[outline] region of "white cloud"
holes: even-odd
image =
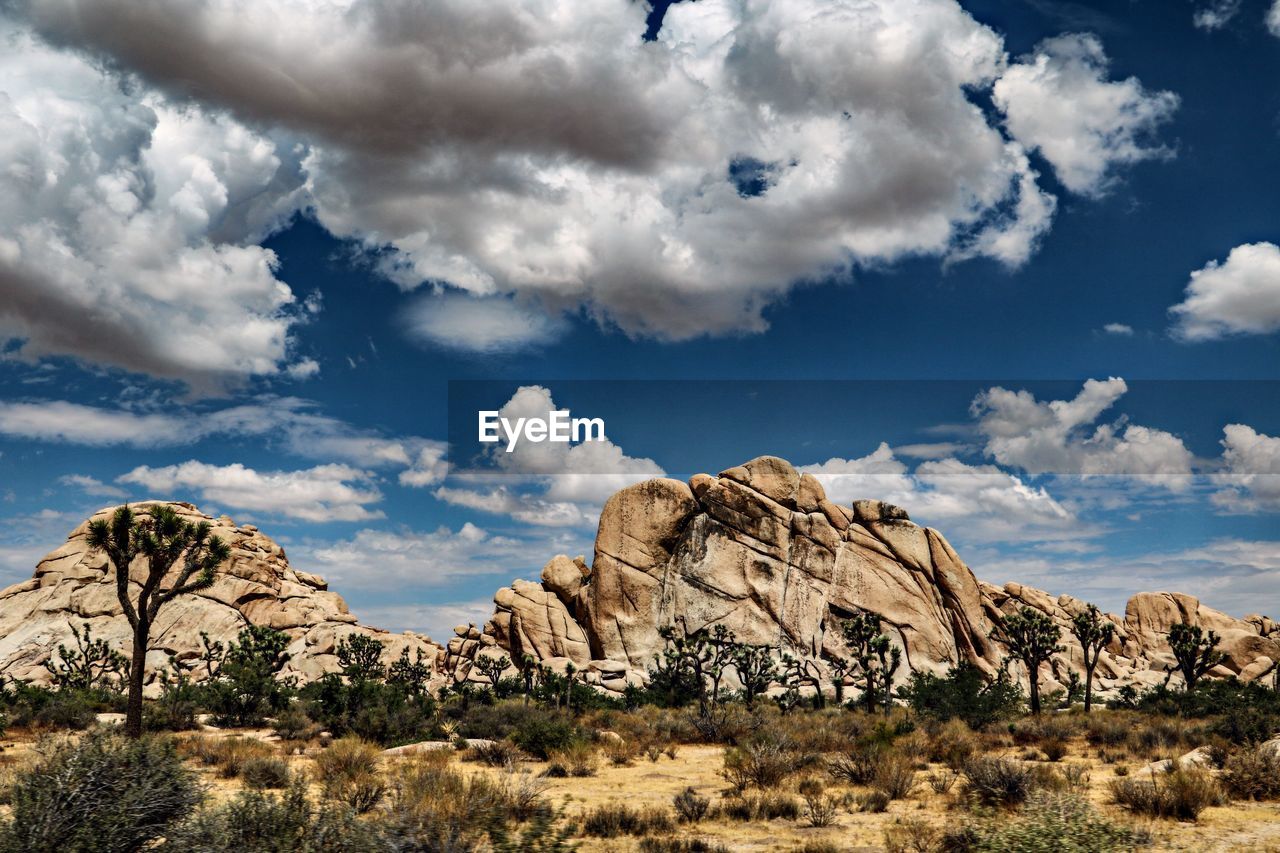
[[[242,377],[305,369],[290,363],[290,329],[297,320],[293,293],[275,275],[274,253],[255,244],[295,209],[304,177],[293,153],[228,118],[176,105],[140,87],[127,85],[90,62],[40,44],[0,16],[0,232],[0,338],[18,338],[22,358],[61,355],[190,382],[209,389]]]
[[[76,488],[87,495],[117,499],[126,497],[127,493],[123,490],[100,481],[90,476],[84,475],[73,474],[60,477],[58,483]]]
[[[1193,22],[1196,27],[1210,31],[1220,29],[1230,22],[1238,13],[1241,5],[1240,0],[1211,0],[1207,4],[1197,9],[1193,15]]]
[[[470,601],[433,604],[406,604],[358,606],[354,611],[362,624],[396,632],[409,631],[424,634],[443,644],[453,637],[455,626],[472,624],[482,628],[494,613],[494,603],[491,598]]]
[[[362,431],[334,418],[316,413],[314,403],[288,397],[218,409],[173,407],[165,412],[137,412],[126,409],[110,409],[61,401],[0,402],[0,435],[44,442],[53,441],[92,446],[126,445],[140,448],[188,446],[213,437],[262,438],[279,443],[291,453],[308,458],[347,462],[367,468],[403,467],[398,479],[403,486],[426,487],[442,481],[446,472],[445,443],[413,436],[390,438]]]
[[[433,3],[193,0],[139,6],[131,0],[26,0],[9,6],[44,37],[133,72],[168,99],[200,102],[228,128],[265,128],[252,151],[284,160],[277,138],[302,141],[308,208],[331,232],[369,245],[382,272],[406,288],[442,281],[480,298],[517,296],[521,313],[537,305],[550,317],[578,307],[627,333],[673,340],[766,328],[763,309],[799,283],[920,254],[951,259],[984,255],[1014,266],[1026,260],[1052,219],[1056,201],[1039,187],[1024,147],[1039,145],[1070,187],[1094,194],[1111,167],[1153,155],[1138,139],[1171,109],[1171,96],[1147,94],[1135,80],[1107,83],[1102,53],[1083,38],[1052,43],[1028,65],[1008,66],[1002,39],[950,0],[702,0],[670,7],[657,43],[641,42],[648,6],[628,0],[565,4],[553,0]],[[477,329],[490,327],[498,301],[473,310],[456,300],[443,313],[466,318],[456,329],[431,316],[422,331],[438,343],[492,345]],[[254,358],[223,359],[249,372],[271,372],[286,356],[288,320],[278,318]],[[252,247],[219,243],[223,253],[246,252],[240,296],[267,294],[271,259]],[[1011,140],[970,100],[972,91],[989,91],[998,79],[1010,111]],[[1047,93],[1082,155],[1056,142],[1057,125],[1027,101]],[[209,194],[193,184],[173,212],[208,210]],[[526,316],[511,348],[546,331]],[[258,326],[221,322],[219,328],[261,328],[262,303],[249,301]],[[94,76],[67,86],[72,93],[107,84]],[[267,199],[292,198],[269,181]]]
[[[1280,330],[1280,246],[1267,242],[1236,246],[1231,250],[1225,262],[1211,261],[1204,267],[1192,273],[1184,301],[1169,310],[1176,317],[1172,332],[1176,338],[1189,342],[1209,341],[1233,335],[1266,334]]]
[[[939,459],[952,456],[969,449],[967,445],[956,442],[936,442],[899,445],[893,447],[893,453],[899,456],[922,459]]]
[[[1280,438],[1263,434],[1246,425],[1232,424],[1224,427],[1223,452],[1224,470],[1213,475],[1214,484],[1224,487],[1210,497],[1213,503],[1227,512],[1236,513],[1248,513],[1266,511],[1280,511]]]
[[[425,342],[448,349],[492,354],[517,351],[550,342],[564,326],[535,307],[524,307],[505,297],[476,298],[455,292],[444,294],[427,296],[416,300],[406,312],[405,319],[410,336]]]
[[[1028,390],[1013,391],[994,386],[978,395],[970,408],[985,443],[984,452],[1004,466],[1022,469],[1034,476],[1045,474],[1087,477],[1112,476],[1182,492],[1191,485],[1193,457],[1180,438],[1168,432],[1119,420],[1115,423],[1098,423],[1099,418],[1127,392],[1125,380],[1113,377],[1105,381],[1087,380],[1075,399],[1040,402]]]
[[[438,585],[469,578],[502,576],[504,583],[514,576],[537,576],[547,559],[557,552],[579,553],[574,548],[583,544],[576,538],[545,537],[523,538],[495,534],[468,522],[456,530],[443,526],[431,531],[362,529],[350,538],[330,543],[308,543],[290,550],[299,565],[306,565],[324,576],[337,588],[385,590],[391,585],[401,588]]]
[[[1103,331],[1110,335],[1126,337],[1131,337],[1134,333],[1134,329],[1130,325],[1119,323],[1108,323],[1103,326]]]
[[[970,465],[954,458],[925,461],[911,473],[887,444],[883,443],[868,456],[851,459],[833,458],[823,463],[803,466],[799,469],[817,476],[831,499],[843,503],[865,498],[880,499],[905,508],[914,519],[954,531],[967,541],[994,542],[1041,541],[1085,536],[1074,514],[1043,489],[1033,487],[992,465]]]
[[[1180,100],[1171,92],[1148,92],[1136,78],[1119,81],[1106,80],[1108,61],[1100,41],[1091,34],[1068,34],[1043,41],[1027,59],[1012,65],[994,85],[993,100],[1005,114],[1010,132],[1030,148],[1036,148],[1052,165],[1059,180],[1071,191],[1089,196],[1104,195],[1111,182],[1115,166],[1169,155],[1169,150],[1150,141],[1158,127],[1170,118]]]
[[[488,486],[480,489],[444,486],[436,490],[435,496],[446,502],[491,513],[508,515],[526,523],[549,526],[589,526],[595,523],[600,507],[614,492],[638,482],[666,474],[652,459],[629,456],[606,436],[605,440],[571,443],[519,441],[511,452],[506,452],[503,443],[491,446],[487,457],[492,467],[455,472],[456,481]],[[519,418],[546,418],[559,408],[547,387],[522,385],[498,411],[500,417],[514,423]],[[590,413],[574,412],[575,417],[590,416]]]
[[[219,507],[246,510],[270,517],[284,517],[314,522],[371,520],[383,517],[382,511],[368,508],[382,500],[382,494],[374,484],[370,472],[338,464],[323,465],[304,470],[258,472],[239,463],[223,466],[211,465],[192,460],[181,464],[156,468],[140,466],[117,478],[117,482],[140,485],[148,490],[147,498],[189,501],[191,492],[197,493],[200,500],[216,503]]]
[[[1280,37],[1280,0],[1275,0],[1267,13],[1266,20],[1267,27],[1270,33],[1276,37]]]

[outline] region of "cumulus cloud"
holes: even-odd
[[[1196,9],[1193,15],[1193,23],[1196,27],[1210,31],[1220,29],[1225,26],[1238,14],[1241,4],[1240,0],[1211,0],[1208,3]]]
[[[1035,148],[1050,162],[1059,181],[1070,190],[1090,197],[1105,194],[1114,175],[1114,167],[1169,155],[1169,149],[1151,141],[1158,127],[1170,118],[1180,99],[1171,92],[1149,92],[1135,77],[1120,81],[1106,80],[1108,61],[1100,41],[1090,34],[1069,34],[1043,41],[1026,60],[1012,65],[995,84],[992,97],[1005,116],[1010,133],[1030,148]]]
[[[1027,390],[1013,391],[995,386],[977,395],[970,408],[984,441],[984,452],[1002,465],[1023,470],[1034,476],[1045,474],[1087,477],[1109,475],[1174,491],[1184,491],[1191,485],[1193,457],[1180,438],[1166,431],[1124,422],[1098,423],[1100,417],[1129,390],[1123,379],[1113,378],[1103,381],[1088,379],[1077,396],[1069,400],[1039,401]]]
[[[1280,438],[1263,434],[1246,425],[1234,424],[1225,427],[1222,441],[1224,470],[1213,475],[1214,482],[1223,488],[1211,496],[1212,503],[1228,512],[1235,513],[1249,513],[1265,511],[1280,511]]]
[[[800,468],[821,480],[829,498],[844,503],[863,498],[881,499],[906,508],[912,517],[926,523],[963,529],[960,535],[969,541],[996,542],[1039,541],[1081,536],[1077,517],[1042,488],[1033,487],[993,465],[971,465],[954,458],[925,461],[910,471],[885,442],[868,456],[850,459],[836,458]]]
[[[453,602],[438,604],[406,604],[359,606],[353,611],[362,623],[395,632],[410,631],[427,635],[439,642],[446,642],[454,635],[453,630],[456,626],[473,624],[481,628],[494,613],[494,602],[489,597],[472,601]]]
[[[299,560],[342,588],[385,590],[391,583],[402,587],[440,585],[461,579],[499,574],[508,580],[515,575],[534,576],[550,556],[583,544],[576,540],[548,537],[523,538],[496,534],[467,521],[456,530],[443,526],[429,531],[362,529],[350,538],[330,543],[306,543],[291,550]]]
[[[1002,39],[950,0],[703,0],[672,5],[656,42],[641,42],[648,6],[626,0],[565,4],[549,0],[409,4],[398,0],[137,2],[133,0],[16,0],[11,12],[54,44],[79,50],[139,79],[158,97],[229,115],[225,126],[266,128],[257,145],[284,163],[276,137],[302,141],[308,208],[332,232],[369,246],[381,272],[406,288],[442,281],[483,300],[475,309],[458,300],[419,309],[419,331],[438,344],[493,346],[478,333],[503,312],[578,309],[629,334],[671,339],[765,328],[762,310],[796,284],[908,256],[991,257],[1013,266],[1025,261],[1052,220],[1056,201],[1039,187],[1025,148],[1038,145],[1073,190],[1096,194],[1114,166],[1154,155],[1141,139],[1172,107],[1172,95],[1147,93],[1135,80],[1107,82],[1101,47],[1083,36],[1050,43],[1027,62],[1009,66]],[[997,86],[1009,110],[1008,135],[975,105],[968,94]],[[247,363],[258,373],[280,364],[287,346],[287,320],[280,318],[268,357]],[[519,317],[515,345],[547,333],[531,316]],[[270,258],[259,257],[253,293],[270,279]],[[1030,100],[1043,97],[1068,118],[1056,123]],[[1081,151],[1054,140],[1061,129]],[[434,314],[464,319],[455,329]]]
[[[45,45],[0,17],[0,228],[0,339],[19,340],[19,356],[68,355],[92,362],[184,380],[209,389],[239,377],[309,370],[304,362],[291,363],[290,330],[298,319],[293,293],[276,276],[275,254],[256,244],[296,208],[304,180],[297,157],[288,149],[224,116],[174,104],[149,91],[128,86],[90,62]]]
[[[514,352],[551,341],[564,326],[536,308],[523,306],[505,297],[474,298],[454,291],[446,294],[426,296],[415,301],[405,314],[405,322],[410,336],[423,342],[448,349],[482,353]]]
[[[381,501],[383,496],[374,483],[370,472],[339,464],[323,465],[304,470],[259,472],[240,463],[218,466],[192,460],[180,464],[156,468],[140,466],[117,478],[117,482],[142,486],[148,493],[145,497],[161,499],[185,499],[194,491],[201,500],[216,503],[218,507],[245,510],[273,517],[282,517],[314,522],[343,521],[363,521],[382,518],[383,512],[369,507]]]
[[[528,523],[553,526],[593,525],[600,506],[613,492],[646,479],[665,476],[664,470],[652,459],[629,456],[607,437],[603,440],[572,443],[519,441],[509,453],[502,442],[491,446],[488,455],[492,468],[455,472],[458,481],[489,484],[489,488],[439,487],[434,495],[443,501],[483,511],[504,514]],[[559,408],[546,387],[534,385],[520,387],[498,411],[500,417],[514,423],[519,418],[546,418]]]
[[[164,412],[138,412],[121,408],[112,409],[54,400],[0,402],[0,435],[44,442],[54,441],[91,446],[129,446],[141,448],[188,446],[210,438],[265,438],[297,456],[346,462],[368,468],[400,467],[399,483],[412,487],[427,487],[441,482],[446,474],[445,443],[418,437],[387,437],[359,429],[316,411],[313,403],[296,398],[267,398],[263,402],[218,408],[175,408]]]
[[[117,499],[126,497],[127,493],[120,488],[104,483],[93,477],[85,475],[72,474],[60,477],[58,483],[75,488],[88,495]]]
[[[1276,37],[1280,37],[1280,0],[1275,0],[1267,13],[1266,20],[1267,27],[1270,33]]]
[[[1184,301],[1169,309],[1175,318],[1172,333],[1174,337],[1187,342],[1209,341],[1234,335],[1265,334],[1280,330],[1280,247],[1270,242],[1239,245],[1231,250],[1225,262],[1211,261],[1204,267],[1192,273]]]
[[[1134,329],[1130,325],[1119,323],[1108,323],[1103,326],[1103,331],[1110,335],[1125,337],[1132,337],[1134,334]]]

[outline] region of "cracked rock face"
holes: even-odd
[[[524,654],[559,667],[570,660],[591,682],[612,690],[640,680],[664,645],[658,629],[671,624],[693,630],[724,623],[743,641],[815,659],[845,652],[838,622],[856,611],[875,611],[904,659],[896,680],[905,681],[913,670],[940,673],[964,660],[994,674],[1007,651],[989,635],[1002,617],[1027,604],[1050,615],[1062,628],[1062,652],[1042,668],[1041,683],[1048,692],[1065,684],[1071,671],[1083,674],[1081,648],[1070,633],[1070,620],[1086,603],[1011,583],[1002,588],[980,582],[940,532],[913,524],[904,509],[874,500],[858,500],[848,507],[829,502],[819,481],[775,457],[761,457],[713,476],[698,474],[686,482],[663,478],[636,484],[613,495],[602,509],[592,564],[558,555],[543,570],[541,584],[520,581],[497,592],[495,614],[482,635],[518,661]],[[1280,628],[1264,617],[1231,618],[1182,595],[1143,593],[1132,598],[1124,616],[1106,615],[1117,626],[1116,639],[1102,654],[1094,684],[1104,693],[1127,683],[1158,684],[1171,657],[1165,637],[1170,624],[1184,619],[1221,633],[1227,659],[1215,674],[1257,678],[1271,673],[1280,654]]]
[[[148,678],[151,682],[172,656],[199,681],[202,630],[215,640],[230,641],[247,625],[265,625],[283,631],[292,638],[284,674],[305,683],[339,667],[334,651],[339,640],[357,632],[384,642],[384,662],[390,663],[406,648],[438,667],[445,651],[425,636],[410,633],[396,634],[360,625],[340,595],[329,590],[323,578],[291,568],[282,547],[251,525],[236,526],[228,517],[210,518],[188,503],[172,503],[180,516],[192,522],[209,521],[213,533],[231,546],[231,559],[217,570],[215,583],[208,589],[174,599],[161,608],[151,635],[152,652],[148,656]],[[110,517],[116,507],[101,510],[71,533],[66,542],[39,562],[33,578],[0,591],[0,673],[35,683],[48,683],[49,675],[43,665],[62,643],[74,649],[73,627],[89,626],[95,638],[106,639],[113,648],[128,656],[132,646],[131,630],[117,600],[115,574],[104,553],[91,551],[87,541],[89,521]],[[142,559],[130,569],[135,596],[146,569]],[[157,502],[130,504],[142,516]]]

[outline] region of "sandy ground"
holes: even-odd
[[[841,808],[832,826],[811,828],[803,818],[745,822],[720,818],[680,826],[677,834],[721,844],[734,851],[796,851],[809,841],[823,841],[849,851],[884,850],[885,829],[903,821],[922,821],[937,827],[964,820],[968,815],[954,806],[954,794],[936,794],[925,781],[928,772],[945,768],[934,764],[917,775],[918,784],[907,799],[892,802],[885,813],[869,814]],[[613,766],[602,759],[594,777],[547,779],[546,796],[572,817],[598,805],[617,801],[637,808],[650,805],[669,809],[673,797],[688,785],[712,801],[713,808],[729,794],[729,786],[719,775],[724,750],[718,746],[680,746],[674,759],[662,754],[656,762],[640,755],[631,766]],[[1155,838],[1155,851],[1256,851],[1280,853],[1280,803],[1235,803],[1205,810],[1196,824],[1167,821],[1133,821],[1123,810],[1109,804],[1108,782],[1116,778],[1115,768],[1092,757],[1090,749],[1082,741],[1071,743],[1071,752],[1060,764],[1085,764],[1090,774],[1088,797],[1106,817],[1147,827]],[[0,740],[0,774],[9,774],[30,759],[36,737],[18,732]],[[221,778],[216,768],[197,768],[213,799],[228,798],[241,788],[238,781]],[[579,849],[585,853],[638,850],[638,840],[579,838]],[[454,756],[453,761],[466,772],[494,774],[504,772]],[[245,736],[269,740],[266,730],[234,732],[204,732],[203,737]],[[864,793],[866,788],[836,784],[824,779],[828,792],[836,795]],[[313,759],[295,754],[287,759],[294,770],[308,770]],[[518,768],[537,775],[547,768],[545,762],[525,761]],[[391,775],[402,758],[387,756],[385,770]],[[794,795],[800,776],[783,786]]]

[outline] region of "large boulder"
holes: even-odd
[[[1086,609],[1087,602],[1014,583],[999,587],[980,582],[940,532],[914,524],[905,509],[873,498],[839,506],[828,499],[820,481],[776,457],[764,456],[714,475],[697,474],[686,483],[664,478],[633,485],[610,498],[601,515],[591,567],[558,556],[545,566],[540,585],[520,581],[498,592],[496,612],[483,634],[492,644],[543,660],[588,662],[590,683],[614,690],[640,682],[665,645],[659,631],[668,626],[690,632],[720,624],[732,629],[739,640],[810,659],[822,669],[824,656],[845,653],[839,622],[857,611],[875,612],[902,655],[899,682],[917,671],[940,673],[963,661],[993,675],[1008,651],[992,634],[1006,615],[1028,606],[1048,615],[1059,628],[1062,650],[1044,665],[1039,676],[1047,691],[1064,687],[1083,672],[1084,653],[1071,632],[1072,618]],[[1103,695],[1127,684],[1147,686],[1161,683],[1172,657],[1165,637],[1171,625],[1185,620],[1219,632],[1226,661],[1215,675],[1234,674],[1246,680],[1271,676],[1280,657],[1280,627],[1257,614],[1240,620],[1206,607],[1188,595],[1143,592],[1132,599],[1124,615],[1104,614],[1116,627],[1114,639],[1100,655],[1094,685]],[[1012,672],[1025,682],[1028,674],[1016,664]]]
[[[172,658],[198,681],[204,669],[197,666],[202,648],[200,634],[225,643],[250,624],[278,628],[291,638],[284,674],[305,683],[338,669],[336,645],[349,634],[364,634],[384,643],[384,660],[390,663],[405,649],[436,666],[444,650],[425,636],[409,633],[395,634],[358,624],[342,597],[328,589],[322,577],[292,569],[283,548],[252,525],[237,526],[229,517],[211,518],[188,503],[170,503],[184,520],[210,523],[211,533],[230,545],[231,557],[216,573],[212,587],[176,598],[162,608],[151,635],[152,652],[148,656],[148,681],[155,690],[154,678]],[[104,553],[90,549],[87,536],[91,520],[108,518],[116,508],[105,508],[71,532],[66,542],[38,563],[33,578],[0,591],[0,673],[32,683],[48,683],[49,674],[44,666],[60,645],[74,646],[73,630],[89,627],[95,637],[107,640],[111,647],[127,655],[131,648],[131,631],[117,598],[115,574]],[[129,571],[134,596],[147,568],[141,557]],[[130,505],[143,517],[159,502],[149,501]]]

